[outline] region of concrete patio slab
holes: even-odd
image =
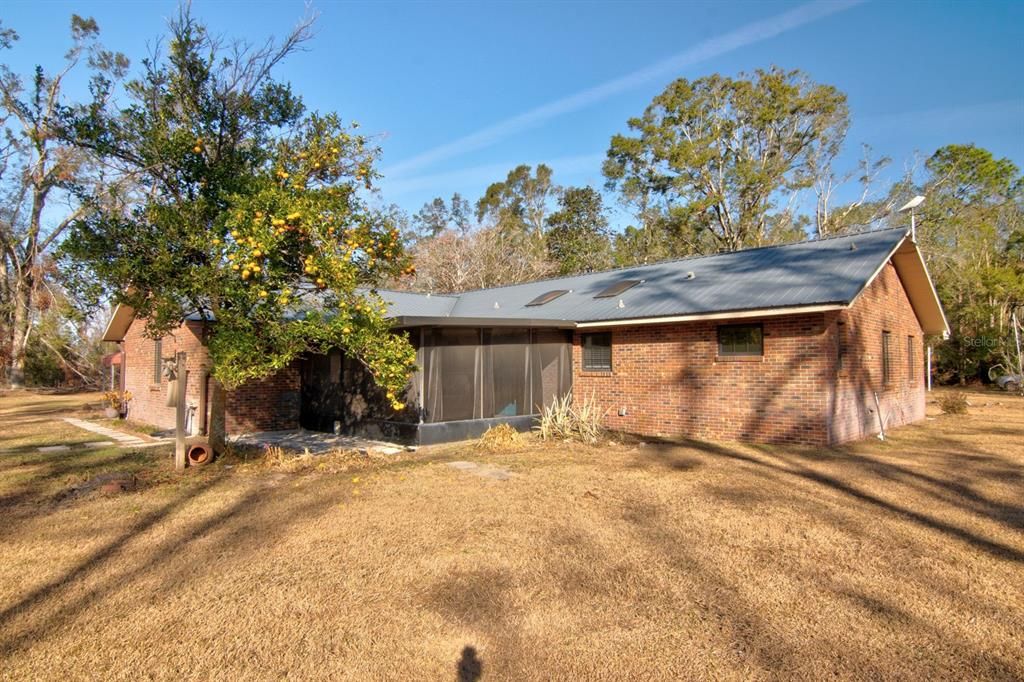
[[[354,450],[376,454],[391,455],[406,451],[403,446],[392,443],[342,435],[298,429],[294,430],[258,432],[239,435],[228,439],[233,444],[256,446],[276,446],[288,450],[316,454],[340,449],[345,450]]]

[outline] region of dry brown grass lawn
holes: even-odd
[[[1024,678],[1024,400],[989,392],[972,394],[968,416],[943,416],[930,404],[930,421],[895,431],[885,443],[874,440],[835,450],[743,446],[723,443],[551,446],[528,439],[508,452],[463,444],[374,459],[345,456],[286,464],[231,458],[179,478],[167,474],[167,453],[71,452],[41,457],[25,444],[55,436],[50,427],[10,437],[12,421],[37,419],[66,395],[35,399],[0,398],[0,452],[0,493],[0,679],[457,679],[460,659],[463,679],[513,679]],[[67,495],[69,485],[110,471],[133,471],[142,483],[136,493]],[[505,468],[516,474],[506,481],[489,480],[445,465],[456,458]]]

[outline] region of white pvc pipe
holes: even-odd
[[[927,391],[931,393],[932,387],[932,347],[929,345],[927,348]]]
[[[877,392],[873,392],[876,408],[876,412],[880,430],[878,434],[878,438],[884,441],[885,439],[884,420],[880,405],[880,401]]]

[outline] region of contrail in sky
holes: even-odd
[[[779,35],[783,33],[861,4],[864,0],[834,0],[808,3],[773,17],[748,24],[738,29],[702,42],[691,48],[647,67],[548,103],[479,130],[449,143],[441,145],[383,169],[384,176],[394,178],[444,160],[489,146],[517,132],[537,126],[551,119],[591,105],[659,78],[678,75],[680,69]]]
[[[598,175],[606,154],[602,152],[595,153],[533,160],[528,158],[515,161],[506,161],[442,172],[391,179],[385,178],[382,187],[389,198],[424,190],[438,191],[441,187],[463,187],[496,177],[504,177],[510,169],[520,164],[534,166],[543,163],[556,170],[561,175],[591,171]]]

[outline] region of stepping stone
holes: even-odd
[[[509,480],[512,476],[511,472],[498,467],[488,466],[482,466],[476,463],[468,461],[455,461],[447,463],[449,467],[469,472],[481,477],[502,481]]]
[[[85,447],[93,449],[97,449],[104,448],[117,445],[112,441],[97,441],[99,442],[94,442],[84,443]]]
[[[480,476],[500,481],[509,480],[511,476],[510,472],[499,468],[495,468],[491,469],[486,469],[473,472]]]
[[[70,447],[66,445],[54,445],[52,446],[46,446],[37,448],[37,452],[45,453],[62,452],[70,450]]]
[[[456,469],[465,471],[475,469],[479,467],[476,463],[467,461],[454,461],[448,463],[448,467],[449,466]]]

